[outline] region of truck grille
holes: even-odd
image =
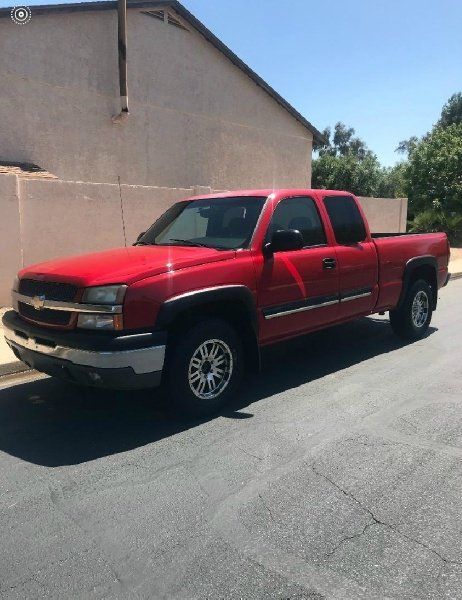
[[[21,279],[19,285],[19,293],[25,296],[42,296],[49,300],[68,302],[74,301],[77,293],[78,288],[72,284],[25,279]],[[42,324],[46,324],[65,327],[69,325],[71,320],[72,314],[71,312],[46,309],[37,310],[32,306],[19,301],[18,306],[19,314],[29,320]]]
[[[75,298],[78,287],[70,284],[45,281],[40,281],[29,279],[21,279],[19,285],[19,293],[28,296],[43,296],[48,300],[72,302]]]
[[[70,312],[60,311],[49,309],[36,310],[33,306],[20,302],[18,302],[19,314],[28,319],[40,323],[54,325],[68,326],[72,315]]]

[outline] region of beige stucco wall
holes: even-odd
[[[127,185],[107,184],[41,179],[21,179],[14,175],[0,175],[0,306],[9,304],[11,284],[20,267],[59,257],[123,246],[125,244],[121,205],[123,209],[127,245],[133,244],[140,232],[144,231],[175,201],[192,195],[211,193],[211,188],[168,188]]]
[[[193,189],[177,189],[123,185],[103,184],[49,180],[20,180],[20,192],[22,212],[23,261],[25,265],[56,257],[106,249],[124,245],[124,238],[122,216],[122,207],[128,246],[134,242],[139,233],[143,231],[175,201],[193,194]]]
[[[21,259],[20,213],[18,186],[18,180],[16,176],[12,175],[0,175],[0,306],[10,304],[9,291],[14,278],[22,264]]]
[[[407,198],[400,198],[394,199],[386,198],[358,197],[368,220],[369,226],[372,233],[402,232],[406,232],[407,214]]]
[[[128,10],[128,78],[131,115],[123,124],[114,125],[110,117],[119,111],[117,53],[117,27],[115,11],[46,15],[35,15],[32,6],[32,19],[27,25],[17,26],[9,19],[0,19],[0,73],[2,81],[0,100],[0,159],[34,162],[64,180],[116,183],[119,175],[123,183],[176,188],[203,185],[218,189],[253,187],[308,187],[310,182],[312,134],[195,30],[186,31],[144,15],[137,9]]]

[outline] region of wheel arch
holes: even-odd
[[[250,289],[243,285],[225,285],[191,291],[171,298],[163,303],[157,316],[156,327],[167,330],[170,334],[177,335],[197,322],[207,318],[220,318],[227,322],[234,327],[243,341],[244,357],[246,365],[251,371],[259,371],[261,363],[258,339],[258,322],[257,311],[254,297]]]
[[[397,308],[399,309],[402,305],[406,296],[407,292],[414,282],[420,279],[427,281],[431,288],[432,292],[432,309],[435,310],[437,305],[438,290],[437,273],[437,262],[435,257],[431,255],[426,255],[409,259],[406,263],[403,275],[403,283],[400,297]]]

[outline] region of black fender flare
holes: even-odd
[[[397,307],[399,309],[404,301],[414,271],[421,266],[430,266],[434,271],[436,283],[437,281],[437,273],[438,269],[437,265],[437,261],[435,257],[431,255],[426,255],[422,256],[416,257],[410,259],[406,262],[403,274],[403,283],[401,292]],[[434,289],[433,310],[436,310],[438,288]]]
[[[260,350],[258,340],[258,313],[253,293],[247,286],[236,284],[228,284],[198,289],[174,296],[166,300],[161,306],[156,321],[156,329],[167,329],[173,321],[183,313],[200,307],[204,305],[223,302],[238,302],[244,305],[249,315],[252,328],[252,332],[253,347],[251,350],[252,360],[252,364],[255,369],[259,371],[261,365]]]

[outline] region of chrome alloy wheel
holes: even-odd
[[[429,300],[426,292],[421,290],[415,296],[412,305],[412,321],[415,327],[419,328],[423,326],[426,322],[428,318],[429,310]]]
[[[188,380],[191,391],[200,399],[213,399],[223,392],[229,383],[233,372],[233,358],[232,353],[229,347],[224,341],[216,339],[211,339],[204,342],[195,350],[189,363],[188,374]]]

